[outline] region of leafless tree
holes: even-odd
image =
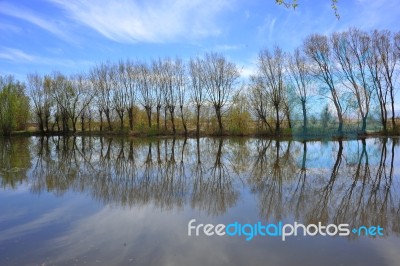
[[[190,60],[189,65],[189,75],[190,79],[191,99],[194,103],[196,108],[196,135],[199,136],[200,132],[200,117],[201,107],[204,105],[205,99],[204,78],[205,80],[204,73],[202,68],[203,60],[198,57]]]
[[[294,54],[289,56],[287,65],[289,74],[289,78],[295,90],[296,96],[299,100],[301,104],[303,117],[303,132],[306,132],[308,119],[307,118],[307,104],[312,96],[313,88],[311,71],[309,63],[304,55],[302,55],[300,49],[295,49]]]
[[[111,120],[113,103],[112,102],[113,96],[111,78],[114,76],[110,69],[110,63],[103,63],[93,68],[90,74],[90,78],[96,91],[98,109],[100,118],[100,130],[103,131],[103,113],[106,117],[107,121],[109,130],[111,131],[113,130]]]
[[[37,73],[32,73],[27,76],[29,94],[33,102],[34,111],[39,128],[39,131],[43,133],[44,132],[49,130],[49,123],[51,103],[51,94],[49,90],[49,86],[45,86],[45,82],[44,78]]]
[[[71,120],[73,128],[73,132],[77,131],[77,122],[80,116],[82,121],[82,131],[84,131],[84,117],[86,112],[94,97],[94,93],[93,88],[87,77],[83,74],[77,74],[70,77],[70,88],[71,90],[69,96],[69,102],[67,110],[68,115]]]
[[[185,69],[185,65],[181,59],[177,58],[175,61],[175,75],[176,89],[178,93],[178,100],[181,119],[184,130],[185,135],[186,137],[188,133],[187,124],[185,110],[184,111],[187,100],[187,91],[186,93],[187,83]]]
[[[124,126],[124,116],[125,112],[128,108],[128,88],[129,88],[127,76],[126,66],[124,62],[120,61],[119,63],[111,66],[109,72],[110,81],[113,89],[113,106],[120,120],[120,129],[123,130]]]
[[[274,109],[275,115],[275,130],[277,133],[280,132],[281,120],[281,114],[283,110],[286,97],[284,81],[284,56],[282,51],[279,47],[275,47],[273,54],[267,49],[260,52],[258,60],[258,74],[260,77],[260,81],[263,87],[266,91],[266,94],[272,105]]]
[[[395,111],[394,107],[396,87],[395,84],[395,71],[398,66],[399,62],[399,55],[397,50],[396,52],[395,42],[395,38],[391,32],[386,30],[377,32],[377,49],[379,53],[380,58],[380,62],[382,65],[382,74],[384,78],[386,88],[385,88],[388,92],[390,99],[392,116],[391,118],[392,122],[392,126],[394,129],[396,125],[395,118]]]
[[[235,87],[235,83],[237,79],[240,75],[238,70],[235,64],[228,61],[223,55],[216,53],[207,53],[204,58],[203,64],[202,68],[204,72],[204,85],[208,94],[210,102],[214,108],[218,122],[219,128],[219,134],[223,133],[222,115],[223,109],[226,104],[229,100],[232,93]]]
[[[373,90],[368,79],[369,79],[368,72],[368,58],[370,55],[370,38],[368,34],[356,29],[350,29],[349,31],[340,33],[334,33],[331,37],[333,56],[339,64],[341,70],[340,73],[344,76],[342,81],[345,86],[350,89],[356,100],[358,108],[362,121],[362,127],[361,132],[365,133],[367,120],[370,109],[371,96]]]
[[[145,109],[147,115],[149,128],[153,127],[152,126],[152,111],[154,104],[155,100],[154,99],[154,89],[152,85],[151,72],[151,70],[146,63],[141,63],[138,65],[139,75],[139,91],[141,96],[140,99],[141,104]]]
[[[270,102],[266,91],[260,76],[255,75],[250,77],[249,90],[250,88],[249,95],[249,99],[252,111],[254,116],[260,121],[261,121],[262,125],[266,125],[271,132],[272,128],[268,121],[270,110]]]
[[[315,34],[306,38],[304,42],[304,50],[308,57],[312,60],[314,64],[313,71],[316,77],[326,84],[329,90],[331,95],[330,100],[332,100],[336,110],[339,122],[338,129],[338,133],[341,134],[343,133],[343,118],[344,110],[343,105],[341,101],[339,92],[337,87],[337,83],[335,75],[336,70],[334,64],[331,48],[329,44],[328,37],[321,35]]]
[[[134,109],[136,104],[138,85],[138,79],[139,77],[137,64],[130,60],[126,60],[125,63],[120,62],[120,69],[119,67],[120,73],[120,78],[125,91],[126,103],[126,110],[128,115],[129,123],[129,127],[132,131],[134,127]],[[121,67],[121,64],[123,64],[123,67]]]
[[[376,93],[379,104],[380,110],[381,122],[384,132],[388,131],[387,130],[387,115],[388,91],[385,89],[383,73],[381,61],[378,49],[379,35],[378,31],[374,31],[371,35],[371,43],[370,56],[368,56],[367,62],[369,73],[370,79],[370,83],[373,89]]]
[[[160,127],[160,121],[161,109],[163,105],[163,101],[165,101],[164,97],[166,93],[166,86],[167,86],[165,78],[163,73],[164,69],[164,65],[163,60],[159,59],[152,62],[152,74],[154,89],[155,90],[156,110],[157,128],[159,131]],[[166,117],[163,118],[166,119]]]

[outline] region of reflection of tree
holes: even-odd
[[[313,207],[311,211],[307,216],[307,223],[316,223],[318,222],[327,223],[329,216],[329,202],[332,197],[333,193],[332,192],[336,181],[338,177],[339,173],[340,166],[342,161],[343,145],[341,140],[338,141],[338,149],[335,162],[332,169],[328,182],[323,188],[316,191],[318,196]]]
[[[312,149],[327,150],[319,142],[288,142],[258,139],[239,141],[219,139],[176,139],[148,140],[111,138],[55,137],[0,140],[0,179],[3,187],[15,187],[22,182],[27,182],[34,193],[49,191],[58,195],[70,190],[86,193],[102,203],[129,206],[152,204],[160,209],[182,208],[187,201],[194,208],[216,215],[222,214],[235,205],[239,197],[239,188],[242,184],[240,176],[245,176],[246,183],[258,202],[260,217],[270,220],[281,220],[294,216],[296,220],[305,223],[321,222],[326,223],[350,223],[354,226],[361,225],[382,225],[386,231],[400,233],[400,189],[395,169],[395,139],[367,140],[335,142],[333,158],[328,167],[322,166],[331,156],[317,156]],[[3,170],[14,169],[16,173]]]
[[[274,142],[261,140],[258,146],[258,153],[251,168],[251,175],[249,180],[252,192],[257,194],[259,198],[260,210],[260,216],[268,219],[271,217],[277,220],[282,219],[284,214],[289,210],[285,204],[287,197],[290,197],[289,193],[293,180],[293,174],[295,171],[295,167],[293,155],[294,153],[291,147],[291,142],[287,142],[283,143],[279,141]]]
[[[227,209],[234,206],[239,196],[238,192],[233,185],[233,181],[228,169],[224,162],[222,154],[223,140],[222,138],[218,140],[218,148],[215,155],[215,161],[205,175],[202,175],[203,171],[200,165],[196,166],[198,170],[196,174],[193,186],[193,190],[191,204],[193,208],[198,208],[202,210],[206,210],[209,214],[216,215],[225,213]],[[198,150],[196,154],[199,154],[199,145],[197,145]],[[198,158],[197,162],[200,163]]]
[[[27,171],[31,165],[31,159],[29,149],[30,139],[24,138],[0,138],[0,184],[3,189],[8,187],[15,188],[27,178]]]

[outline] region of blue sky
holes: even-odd
[[[296,12],[275,4],[275,0],[215,0],[211,1],[197,0],[158,1],[106,0],[22,0],[0,1],[0,74],[12,74],[23,81],[29,72],[50,73],[55,70],[68,74],[89,70],[94,64],[108,60],[113,61],[127,58],[149,60],[153,58],[168,56],[172,57],[179,56],[184,59],[210,51],[219,51],[238,64],[244,77],[254,70],[258,52],[264,48],[279,45],[286,51],[290,51],[301,44],[304,38],[310,33],[329,33],[355,27],[366,30],[379,29],[399,30],[400,9],[398,0],[340,0],[338,6],[341,18],[337,20],[330,6],[330,0],[298,0],[299,6]]]

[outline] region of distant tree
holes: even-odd
[[[3,135],[10,135],[12,131],[25,129],[29,116],[29,99],[25,93],[25,85],[15,80],[13,76],[0,76],[0,127],[2,131]]]

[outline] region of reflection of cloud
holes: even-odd
[[[58,255],[49,263],[64,263],[75,258],[95,258],[98,262],[108,265],[123,265],[131,263],[143,265],[193,265],[193,262],[198,261],[200,265],[206,265],[226,263],[231,260],[223,245],[217,244],[230,239],[224,238],[191,237],[187,236],[187,223],[190,219],[171,211],[166,212],[154,211],[154,206],[148,205],[139,208],[123,209],[107,206],[98,212],[73,224],[70,230],[59,238],[54,239],[43,248],[42,252],[51,252]],[[219,252],[215,252],[215,246],[207,244],[210,240],[219,247]],[[208,254],[206,259],[203,254]]]
[[[66,211],[73,207],[69,205],[58,208],[51,212],[45,213],[36,219],[32,220],[29,220],[25,223],[14,226],[2,231],[0,235],[0,242],[25,236],[27,234],[33,232],[31,231],[39,230],[53,224],[58,220],[62,218]],[[6,218],[9,219],[10,217]]]
[[[153,1],[137,2],[122,0],[116,4],[115,1],[103,0],[97,1],[95,5],[90,1],[79,0],[73,1],[49,0],[62,8],[75,20],[93,29],[108,38],[118,42],[161,42],[175,40],[182,38],[196,38],[214,35],[218,35],[220,31],[215,23],[218,14],[225,10],[229,3],[224,0],[217,0],[212,2],[199,0],[191,1],[180,0],[178,1]]]

